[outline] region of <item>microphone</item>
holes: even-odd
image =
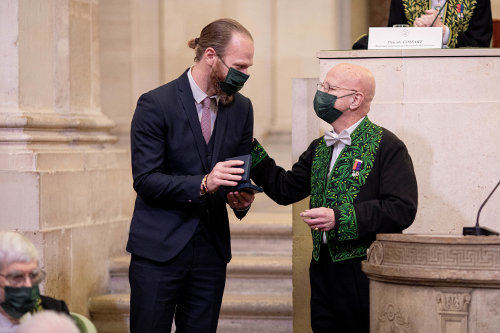
[[[440,15],[446,4],[447,4],[448,0],[445,1],[445,2],[438,12],[434,20],[433,20],[431,25],[429,26],[432,27],[436,20]]]
[[[477,216],[476,223],[475,227],[464,227],[463,230],[463,235],[485,236],[494,235],[499,235],[499,233],[491,229],[484,227],[480,227],[479,224],[479,216],[482,209],[495,191],[499,186],[500,184],[500,180],[497,184],[480,207]]]

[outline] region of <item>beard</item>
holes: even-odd
[[[219,98],[219,102],[223,105],[227,105],[233,102],[234,97],[231,95],[229,95],[221,90],[219,83],[220,81],[224,81],[225,77],[221,78],[220,79],[221,73],[220,69],[219,71],[219,64],[220,66],[219,62],[212,70],[210,74],[210,84],[215,90],[215,95]]]

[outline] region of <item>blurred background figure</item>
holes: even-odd
[[[70,320],[68,307],[64,301],[45,296],[41,296],[39,290],[39,285],[43,280],[45,276],[44,271],[40,269],[38,253],[35,247],[27,238],[16,232],[0,232],[0,333],[15,332],[20,324],[22,322],[33,313],[45,310],[53,310],[59,312],[65,313]]]
[[[417,27],[427,27],[431,26],[443,28],[443,45],[450,48],[469,47],[489,47],[492,35],[492,16],[490,0],[465,1],[461,0],[436,0],[421,2],[423,1],[405,0],[392,0],[391,3],[388,24],[389,28],[397,24],[406,24]],[[439,16],[436,20],[436,18],[439,12]]]
[[[443,48],[482,47],[490,47],[491,40],[493,32],[493,24],[491,6],[490,0],[472,0],[468,1],[458,0],[436,0],[426,1],[404,0],[391,0],[389,12],[388,27],[404,24],[416,27],[442,27],[442,40]],[[367,49],[368,43],[368,35],[364,34],[352,46],[353,49]]]
[[[18,333],[79,333],[79,330],[71,318],[66,315],[52,311],[48,310],[34,314],[33,316],[21,324],[17,332]]]

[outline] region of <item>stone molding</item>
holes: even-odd
[[[442,292],[438,292],[436,296],[436,300],[438,307],[438,313],[453,313],[468,314],[469,309],[469,305],[472,297],[470,293],[458,293]]]
[[[468,325],[469,307],[472,298],[470,293],[463,293],[437,292],[436,298],[437,306],[437,311],[441,320],[441,333],[468,333]]]
[[[395,332],[408,333],[413,333],[414,331],[412,329],[407,316],[402,314],[399,308],[392,303],[388,303],[378,317],[376,329],[376,333],[391,333]]]
[[[108,133],[116,124],[102,113],[75,115],[76,114],[62,115],[50,111],[48,112],[31,112],[26,114],[6,113],[0,114],[0,143],[19,143],[34,144],[57,143],[83,143],[87,144],[100,143],[113,143],[117,141],[117,137]]]
[[[445,268],[456,269],[491,270],[500,270],[500,246],[493,248],[484,248],[467,246],[461,245],[457,246],[418,244],[407,245],[403,246],[397,243],[389,243],[383,245],[383,252],[382,256],[384,264],[389,265],[406,265]]]
[[[454,286],[500,287],[500,237],[481,237],[443,236],[420,235],[380,234],[368,251],[368,259],[363,264],[363,269],[370,279],[400,283],[424,284]]]

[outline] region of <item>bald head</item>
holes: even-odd
[[[325,85],[329,87],[327,93],[338,97],[332,107],[343,113],[331,123],[335,131],[339,133],[343,130],[353,125],[368,114],[375,92],[375,80],[371,72],[367,69],[358,65],[342,63],[334,66],[328,71],[322,86],[323,92]]]
[[[335,82],[335,85],[355,90],[364,94],[364,103],[367,104],[368,108],[375,94],[375,80],[371,72],[367,69],[361,66],[347,63],[342,63],[335,66],[329,70],[324,81],[330,82],[331,81]]]

